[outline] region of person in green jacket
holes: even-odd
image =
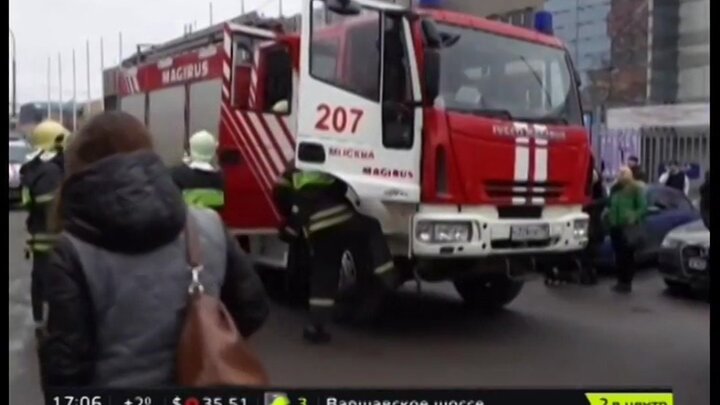
[[[613,287],[615,292],[626,293],[631,292],[634,273],[634,257],[637,241],[636,234],[637,226],[643,223],[647,207],[644,189],[634,178],[632,171],[629,167],[621,167],[617,182],[612,191],[609,203],[608,219],[612,244],[615,255],[618,284]]]

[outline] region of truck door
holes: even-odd
[[[250,28],[251,33],[239,31],[232,32],[232,68],[222,115],[222,135],[220,155],[226,181],[226,208],[223,214],[226,222],[234,231],[242,233],[261,233],[274,232],[279,220],[272,198],[273,187],[279,175],[286,169],[294,154],[295,132],[292,58],[288,46],[275,38],[274,34],[268,31],[265,35],[253,35],[257,29]]]
[[[410,27],[402,7],[387,3],[361,1],[363,8],[351,1],[348,10],[355,7],[357,12],[349,16],[347,10],[331,9],[323,0],[303,0],[298,118],[298,144],[296,162],[298,167],[327,172],[345,181],[364,204],[365,201],[417,203],[420,197],[420,159],[422,115],[419,105],[420,89]]]

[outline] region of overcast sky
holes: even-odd
[[[59,98],[58,73],[58,54],[61,53],[63,100],[72,99],[72,49],[76,51],[77,83],[77,101],[87,101],[86,40],[90,40],[90,53],[91,93],[93,100],[101,94],[100,39],[104,38],[105,67],[117,65],[119,54],[118,32],[122,32],[124,57],[131,55],[137,43],[160,43],[181,36],[184,24],[196,22],[198,30],[209,25],[209,1],[205,0],[9,0],[9,25],[16,35],[18,72],[17,81],[18,103],[47,100],[47,58],[52,57],[51,76],[51,90],[53,102]],[[213,0],[213,19],[215,23],[240,15],[242,0]],[[245,11],[257,10],[269,16],[278,16],[278,0],[245,0]],[[284,14],[293,14],[300,9],[300,0],[283,0]]]

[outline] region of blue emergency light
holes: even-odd
[[[442,0],[418,0],[418,5],[422,8],[441,8],[441,6]]]
[[[541,33],[548,35],[554,35],[553,24],[553,17],[552,13],[545,11],[539,11],[535,13],[534,22],[534,26],[535,30]]]

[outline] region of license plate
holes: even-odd
[[[707,266],[707,262],[705,259],[697,258],[690,258],[688,264],[689,268],[693,270],[703,271],[706,270]]]
[[[547,240],[549,237],[549,226],[546,224],[539,224],[535,225],[520,225],[511,227],[511,239],[514,241],[532,241]]]

